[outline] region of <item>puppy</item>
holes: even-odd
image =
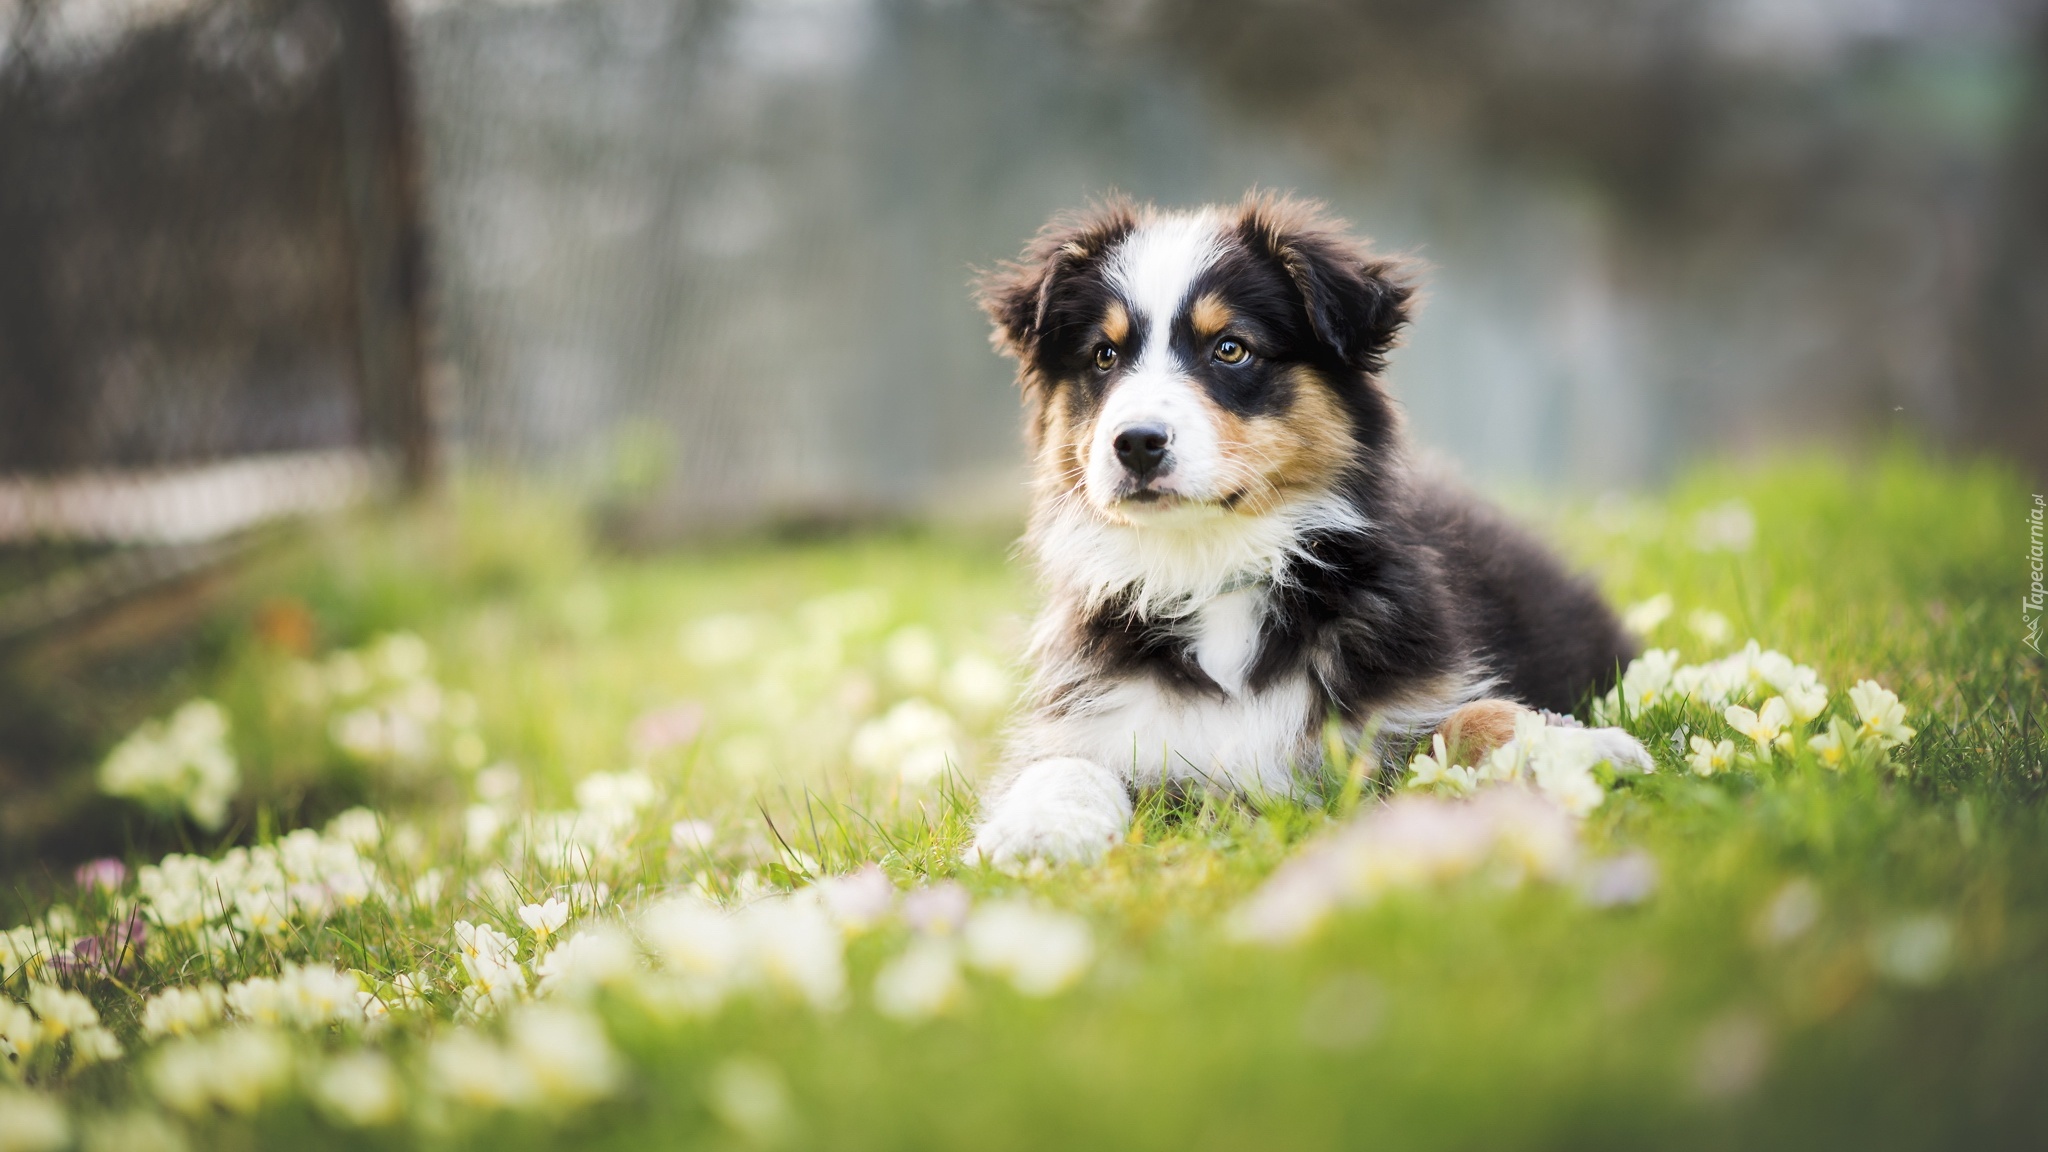
[[[1235,206],[1171,212],[1116,200],[1046,226],[1017,261],[984,278],[980,293],[998,350],[1016,359],[1034,465],[1034,506],[1026,539],[1049,597],[1032,639],[1029,705],[978,827],[973,856],[1007,867],[1031,858],[1093,859],[1126,833],[1134,788],[1177,782],[1241,793],[1310,794],[1320,774],[1320,730],[1334,714],[1352,739],[1374,732],[1385,749],[1443,726],[1469,757],[1505,740],[1526,708],[1563,713],[1610,684],[1636,649],[1593,588],[1490,508],[1409,463],[1399,410],[1379,379],[1414,293],[1398,262],[1374,255],[1313,203],[1256,194]],[[1639,744],[1615,730],[1610,758],[1649,765]]]

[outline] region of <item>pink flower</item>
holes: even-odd
[[[121,860],[109,856],[92,860],[79,866],[74,873],[75,883],[82,888],[95,887],[108,891],[117,890],[124,884],[128,874],[127,868]]]
[[[906,921],[919,932],[935,934],[948,934],[959,931],[969,915],[971,900],[967,890],[957,882],[946,881],[936,885],[914,889],[903,895],[902,913]]]
[[[695,702],[685,701],[652,710],[641,715],[633,723],[630,735],[631,746],[636,756],[645,757],[688,744],[695,739],[701,729],[704,717],[704,708]]]
[[[99,975],[114,976],[123,974],[137,961],[148,935],[147,925],[138,909],[123,921],[111,925],[99,935],[79,938],[73,941],[69,949],[50,957],[50,967],[57,973],[68,976]]]

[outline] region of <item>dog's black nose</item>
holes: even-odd
[[[1121,430],[1114,439],[1113,444],[1117,457],[1126,469],[1141,481],[1147,479],[1159,470],[1165,458],[1169,435],[1167,428],[1156,425],[1136,425]]]

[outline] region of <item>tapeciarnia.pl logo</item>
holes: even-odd
[[[2044,510],[2044,495],[2035,493],[2028,518],[2030,543],[2028,557],[2030,572],[2030,584],[2023,602],[2024,642],[2039,655],[2043,651],[2041,646],[2044,603],[2048,603],[2048,588],[2044,588]]]

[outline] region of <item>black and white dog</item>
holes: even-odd
[[[1612,682],[1635,648],[1595,590],[1493,510],[1409,464],[1399,409],[1378,379],[1413,293],[1397,262],[1375,256],[1309,202],[1255,195],[1236,206],[1169,212],[1116,200],[1051,224],[980,289],[999,350],[1017,359],[1035,465],[1034,509],[1027,538],[1050,597],[1033,637],[1030,711],[1013,736],[1008,765],[985,807],[973,855],[997,864],[1096,857],[1126,833],[1134,788],[1180,781],[1237,792],[1304,793],[1320,771],[1320,733],[1329,716],[1388,741],[1444,728],[1470,752],[1503,742],[1527,708],[1563,713]],[[1649,763],[1639,744],[1615,730],[1612,758]]]

